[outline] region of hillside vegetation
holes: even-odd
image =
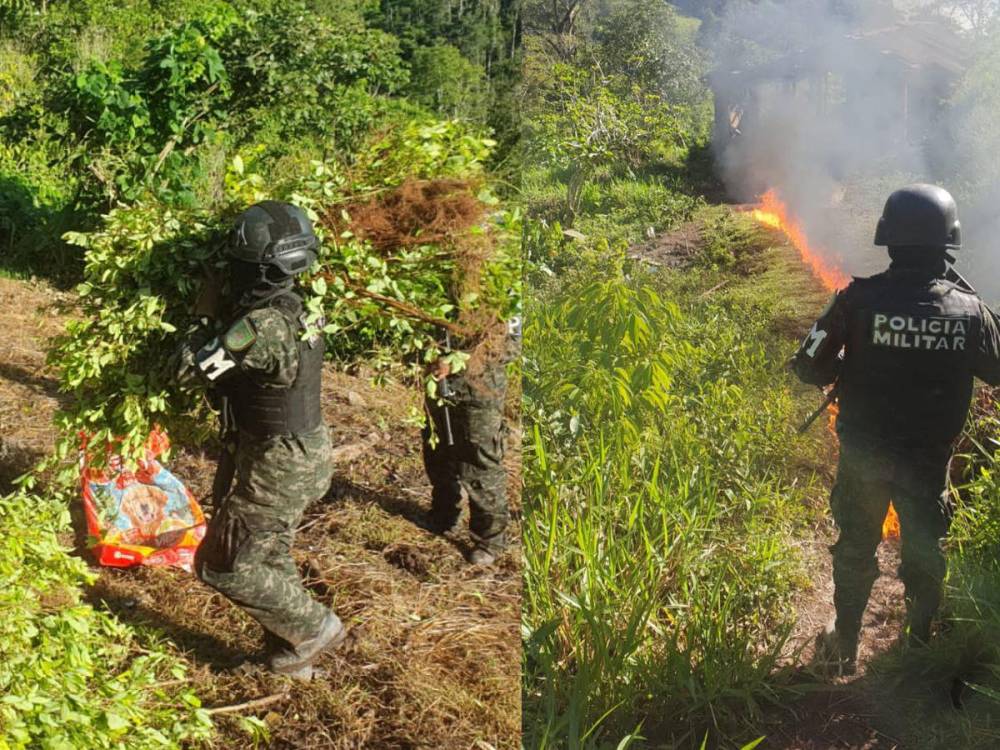
[[[191,685],[190,664],[155,626],[128,624],[128,613],[85,593],[96,575],[66,549],[71,510],[77,502],[77,432],[118,442],[128,455],[139,448],[154,423],[166,426],[181,453],[214,449],[212,417],[195,395],[172,387],[161,367],[188,325],[190,303],[206,267],[219,264],[221,240],[233,217],[250,203],[270,197],[306,207],[322,236],[321,259],[304,281],[313,318],[325,315],[329,349],[336,362],[405,384],[406,413],[390,417],[409,425],[408,440],[416,440],[422,363],[438,354],[436,321],[451,320],[481,339],[519,307],[519,214],[505,205],[519,131],[512,90],[519,68],[516,3],[496,0],[453,3],[434,0],[247,2],[172,0],[7,0],[0,7],[0,273],[17,280],[38,277],[67,292],[68,326],[49,349],[49,365],[59,384],[56,443],[44,455],[11,461],[23,474],[15,484],[6,471],[23,415],[13,412],[0,441],[5,467],[0,493],[0,574],[4,616],[0,648],[0,747],[118,747],[172,747],[211,740],[214,724]],[[226,727],[248,744],[268,736],[268,726],[253,718]],[[375,224],[391,234],[386,242],[367,232]],[[439,715],[435,731],[451,731]],[[453,691],[447,700],[473,700]]]
[[[525,743],[532,747],[744,747],[827,747],[843,738],[844,746],[930,748],[983,746],[995,742],[998,566],[985,550],[995,548],[997,482],[992,442],[997,423],[992,395],[983,391],[955,479],[964,500],[952,531],[945,631],[926,653],[880,653],[857,682],[827,688],[801,665],[806,643],[797,627],[830,574],[811,549],[833,542],[826,506],[835,463],[834,440],[821,421],[803,438],[794,429],[822,398],[795,383],[785,364],[828,296],[783,236],[757,228],[748,215],[728,206],[713,176],[708,141],[713,109],[704,82],[712,61],[699,44],[707,31],[669,6],[644,0],[595,0],[526,10],[526,141],[535,158],[525,172],[528,303],[525,346],[526,484],[524,651]],[[829,723],[844,703],[863,740],[851,745]],[[679,3],[713,23],[727,3]],[[965,712],[954,711],[951,691],[963,694]],[[831,696],[819,708],[809,695]]]

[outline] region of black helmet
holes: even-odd
[[[893,192],[889,197],[877,226],[874,242],[875,246],[917,246],[956,249],[961,248],[961,229],[955,201],[949,192],[938,186],[927,184],[914,184]]]
[[[275,201],[263,201],[245,210],[237,219],[226,249],[226,254],[230,259],[277,269],[283,275],[292,276],[306,271],[317,258],[318,240],[309,219],[303,210],[293,205]]]

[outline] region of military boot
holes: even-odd
[[[443,536],[456,530],[459,520],[460,514],[454,513],[445,514],[431,510],[413,521],[420,528],[432,534],[439,536]]]
[[[506,535],[502,533],[496,536],[488,538],[480,538],[473,536],[474,542],[473,548],[469,554],[468,559],[469,563],[473,565],[481,565],[486,566],[494,564],[504,551],[506,547]]]
[[[813,663],[824,673],[830,676],[847,676],[855,674],[856,670],[857,642],[857,635],[837,632],[835,620],[829,623],[819,634],[816,639],[815,655]]]
[[[347,631],[337,616],[331,612],[326,615],[317,635],[293,646],[280,648],[268,656],[268,667],[272,672],[305,680],[311,680],[316,670],[312,665],[321,653],[339,648],[346,639]]]

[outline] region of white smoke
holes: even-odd
[[[772,0],[736,7],[711,34],[716,65],[712,80],[717,109],[715,145],[724,178],[734,199],[752,201],[768,188],[775,188],[799,219],[813,243],[847,274],[866,275],[883,270],[889,262],[885,251],[872,245],[875,226],[886,198],[892,190],[912,182],[935,182],[950,190],[958,200],[966,247],[958,264],[989,302],[1000,300],[1000,269],[996,269],[996,246],[1000,240],[1000,91],[993,103],[984,99],[983,91],[989,91],[992,71],[1000,71],[1000,55],[990,55],[990,39],[977,36],[946,18],[922,13],[907,15],[883,1],[854,2],[849,12],[836,0],[812,0],[801,2]]]

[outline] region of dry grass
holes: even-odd
[[[508,453],[509,491],[514,516],[512,549],[492,568],[470,568],[463,560],[467,537],[436,538],[412,523],[430,501],[420,459],[419,430],[406,422],[420,395],[401,384],[373,387],[368,373],[347,374],[328,368],[324,385],[324,412],[342,451],[329,496],[307,512],[294,553],[308,584],[318,598],[333,607],[353,631],[345,650],[322,659],[328,676],[304,685],[265,675],[233,676],[223,670],[240,655],[260,649],[262,632],[256,623],[223,598],[181,571],[160,569],[104,570],[87,598],[168,643],[190,664],[197,687],[206,707],[233,705],[289,690],[286,697],[255,711],[270,726],[271,748],[516,748],[520,746],[520,432],[515,428]],[[0,446],[21,446],[29,454],[11,466],[19,473],[51,447],[55,434],[49,422],[57,404],[54,376],[44,368],[43,341],[58,331],[63,322],[46,308],[54,295],[49,288],[0,279],[0,350],[13,351],[0,370]],[[201,498],[209,494],[214,463],[210,452],[181,451],[169,465]],[[252,745],[234,714],[219,714],[219,748],[240,748]]]
[[[49,450],[55,438],[52,417],[58,405],[57,379],[45,363],[44,345],[48,338],[62,331],[66,314],[60,310],[70,303],[70,299],[42,282],[27,282],[0,278],[0,412],[0,494],[10,491],[12,480],[26,471]]]

